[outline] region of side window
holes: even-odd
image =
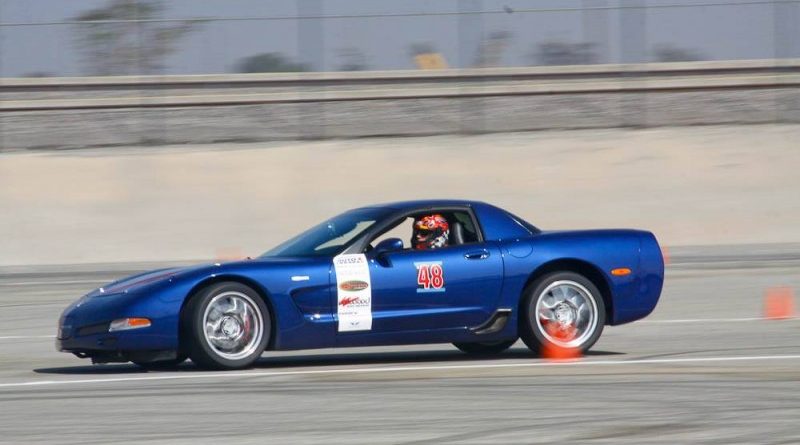
[[[411,247],[410,243],[413,229],[414,217],[406,217],[400,224],[375,238],[370,244],[373,247],[382,241],[389,238],[398,238],[403,240],[404,246],[407,249]]]
[[[472,218],[469,213],[463,212],[454,212],[454,218],[461,226],[463,234],[463,244],[479,242],[479,237],[475,226]]]
[[[436,215],[442,217],[447,223],[449,229],[446,241],[435,243],[441,246],[436,248],[440,248],[459,245],[479,242],[480,238],[478,230],[470,213],[463,211],[444,211],[428,210],[408,217],[391,229],[378,236],[369,243],[372,248],[382,241],[389,238],[398,238],[403,240],[405,249],[415,249],[414,232],[414,223],[419,219]]]

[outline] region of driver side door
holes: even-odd
[[[483,243],[448,247],[431,250],[406,250],[387,253],[380,258],[370,260],[370,269],[373,286],[373,333],[385,333],[454,329],[477,326],[487,320],[495,310],[499,300],[503,271],[499,248]]]
[[[382,253],[368,252],[367,256],[372,294],[371,308],[372,326],[368,332],[339,332],[337,343],[342,346],[381,343],[422,342],[433,339],[437,334],[445,335],[449,332],[460,332],[469,327],[477,326],[486,321],[497,309],[503,278],[503,263],[499,247],[491,242],[474,241],[427,250],[404,249]],[[387,236],[400,238],[407,244],[411,239],[411,224],[400,224],[397,228],[372,241],[372,246]]]

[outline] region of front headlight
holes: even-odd
[[[112,321],[109,326],[108,331],[109,332],[123,331],[128,330],[144,328],[151,326],[150,320],[145,318],[125,318]]]

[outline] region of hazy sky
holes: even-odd
[[[508,43],[502,55],[502,64],[509,66],[530,65],[538,44],[547,41],[594,42],[603,62],[640,61],[650,59],[655,45],[667,44],[695,51],[709,59],[743,59],[788,56],[800,57],[800,4],[736,4],[754,1],[734,0],[373,0],[167,0],[165,18],[208,18],[324,16],[385,14],[429,14],[404,17],[339,18],[301,20],[221,21],[204,22],[180,42],[178,51],[168,58],[165,73],[210,73],[231,72],[241,58],[259,53],[278,52],[320,70],[335,70],[345,61],[340,55],[343,50],[353,48],[361,52],[371,69],[413,69],[408,49],[412,43],[431,43],[442,53],[451,66],[469,66],[474,62],[480,43],[490,34],[500,31],[510,32]],[[81,75],[84,69],[75,45],[75,25],[11,26],[15,24],[68,21],[84,11],[107,4],[107,0],[0,0],[0,74],[7,77],[39,72],[55,75]],[[502,11],[507,8],[511,12],[464,15],[451,14],[460,11]],[[647,4],[649,9],[615,9],[619,6],[633,6]],[[697,6],[721,1],[732,4],[728,6]],[[524,12],[551,8],[579,10]],[[580,11],[585,6],[608,9]]]

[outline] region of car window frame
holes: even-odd
[[[475,228],[476,234],[478,241],[456,245],[449,245],[438,250],[442,250],[460,246],[481,244],[485,243],[485,238],[482,227],[478,218],[471,206],[462,205],[448,206],[425,206],[408,209],[389,215],[384,222],[380,222],[376,223],[340,254],[364,254],[367,247],[374,240],[378,237],[401,224],[404,219],[416,214],[423,212],[463,212],[469,215]],[[415,251],[413,248],[408,251]]]

